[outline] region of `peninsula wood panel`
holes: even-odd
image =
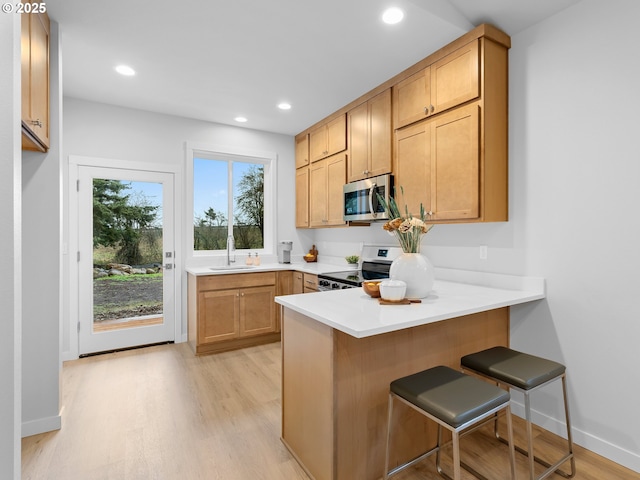
[[[460,356],[496,345],[509,346],[509,308],[504,308],[456,318],[390,333],[358,339],[285,308],[283,330],[283,440],[315,480],[377,480],[382,476],[386,435],[388,391],[390,382],[395,379],[439,364],[458,369]],[[435,444],[436,429],[420,415],[408,408],[398,406],[391,464],[395,466],[425,451]]]

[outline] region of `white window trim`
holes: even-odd
[[[194,237],[193,220],[194,216],[193,201],[193,157],[250,162],[264,165],[264,183],[265,187],[264,198],[264,248],[256,250],[262,255],[275,255],[277,215],[276,203],[277,167],[277,153],[268,151],[259,151],[227,146],[186,142],[185,147],[185,218],[187,222],[185,230],[186,259],[216,258],[226,256],[226,251],[194,251]],[[249,251],[256,251],[254,248]]]

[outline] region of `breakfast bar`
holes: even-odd
[[[360,289],[354,289],[275,297],[283,310],[282,339],[282,440],[310,476],[316,480],[379,479],[383,472],[386,434],[388,387],[392,380],[437,365],[459,368],[460,356],[496,345],[509,346],[509,315],[511,306],[542,299],[545,295],[544,279],[455,271],[438,271],[432,293],[420,303],[405,305],[383,305]],[[435,444],[435,429],[418,414],[408,408],[395,410],[398,437],[392,441],[391,466],[399,464],[427,450]]]

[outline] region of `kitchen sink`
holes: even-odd
[[[229,266],[218,266],[210,267],[210,270],[217,271],[229,271],[242,270],[251,269],[255,267],[251,265],[231,265]]]

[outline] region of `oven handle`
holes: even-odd
[[[377,215],[378,214],[374,211],[373,202],[373,194],[376,187],[376,183],[374,182],[373,181],[372,185],[369,190],[369,204],[370,212],[371,216],[375,219]]]

